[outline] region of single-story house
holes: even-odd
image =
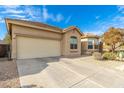
[[[78,28],[74,26],[69,27],[65,29],[61,29],[57,27],[53,26],[51,26],[47,24],[36,22],[28,21],[13,19],[7,19],[9,18],[5,19],[6,24],[9,35],[10,34],[12,42],[11,43],[11,58],[14,59],[18,59],[35,58],[47,57],[64,56],[70,56],[81,55],[81,38],[82,34]]]
[[[95,35],[91,33],[85,33],[87,34],[83,34],[81,37],[81,48],[82,54],[92,54],[94,52],[98,52],[99,50],[99,36]]]

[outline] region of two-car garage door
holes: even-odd
[[[42,39],[40,38],[33,38],[25,37],[17,36],[17,59],[33,58],[49,57],[60,56],[61,54],[60,49],[61,51],[60,46],[60,41],[58,40]]]

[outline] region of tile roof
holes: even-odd
[[[73,29],[77,29],[80,34],[82,35],[84,34],[80,32],[80,29],[75,26],[71,26],[62,30],[64,31],[62,32],[66,32],[69,31]]]
[[[40,27],[47,27],[45,28],[56,30],[61,32],[62,30],[62,29],[57,27],[46,24],[39,22],[29,21],[25,20],[13,19],[6,18],[6,20],[12,21],[19,22],[26,24],[27,24]]]
[[[86,33],[80,38],[99,38],[99,36],[92,33]]]
[[[25,20],[13,19],[6,18],[6,22],[8,29],[9,29],[9,25],[7,24],[13,24],[20,25],[20,24],[24,26],[30,26],[28,25],[35,27],[33,26],[40,28],[44,29],[42,28],[46,29],[45,28],[50,30],[54,32],[64,33],[73,29],[77,29],[80,34],[82,35],[83,33],[80,32],[80,28],[79,30],[76,26],[71,26],[67,28],[63,29],[59,28],[55,26],[53,26],[39,22],[27,21]],[[11,30],[9,30],[9,31],[10,31]]]

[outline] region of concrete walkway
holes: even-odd
[[[56,88],[96,88],[101,88],[105,87],[110,88],[110,87],[114,88],[116,87],[121,88],[119,87],[124,87],[124,75],[120,73],[120,72],[110,68],[97,64],[96,64],[91,61],[96,61],[89,57],[81,57],[77,58],[49,58],[35,59],[17,60],[18,72],[19,72],[21,87],[31,87]]]

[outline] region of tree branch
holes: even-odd
[[[120,46],[115,47],[115,49],[120,47],[124,45],[124,42],[119,45]]]

